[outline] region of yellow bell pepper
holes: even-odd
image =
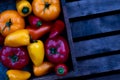
[[[37,40],[35,41],[29,45],[27,47],[29,55],[34,65],[37,66],[41,65],[43,63],[45,51],[44,50],[44,45],[42,41],[41,40]]]
[[[31,73],[27,71],[17,70],[8,70],[6,73],[9,79],[10,80],[27,80],[31,77]]]
[[[20,0],[16,2],[16,7],[19,14],[24,17],[29,15],[32,11],[32,7],[29,1],[25,0]]]
[[[20,29],[22,30],[18,30],[14,32],[9,34],[9,35],[6,36],[4,43],[5,46],[15,47],[26,46],[30,44],[30,40],[29,31],[26,29]]]

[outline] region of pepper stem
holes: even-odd
[[[27,7],[23,7],[22,12],[23,14],[27,14],[29,12],[29,8]]]
[[[50,48],[50,49],[51,54],[56,54],[57,53],[57,49],[55,48]]]
[[[60,74],[64,74],[64,69],[62,68],[58,68],[58,73]]]
[[[6,28],[7,26],[10,31],[10,28],[12,24],[12,23],[10,18],[8,22],[6,22],[5,26],[2,30],[2,33]]]
[[[33,40],[33,43],[37,43],[38,41],[37,40]]]
[[[40,21],[37,22],[37,27],[40,27],[42,24],[42,22]]]
[[[48,7],[52,4],[49,4],[47,1],[45,4],[45,8],[50,8]]]
[[[12,25],[11,19],[10,18],[8,22],[6,22],[6,26],[9,27]]]
[[[14,55],[10,56],[10,58],[12,61],[14,63],[18,61],[18,59],[17,55]]]
[[[37,40],[33,40],[31,35],[29,35],[30,37],[30,43],[37,43],[38,41]]]

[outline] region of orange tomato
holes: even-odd
[[[3,11],[0,16],[0,31],[3,36],[6,36],[11,33],[17,30],[22,29],[25,27],[25,23],[24,18],[19,15],[17,11],[13,10],[5,10],[7,11]]]
[[[61,10],[60,5],[60,0],[33,0],[32,4],[33,12],[35,15],[41,18],[46,21],[48,21],[55,20],[59,15]]]

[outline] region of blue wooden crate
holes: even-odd
[[[47,80],[62,79],[66,79],[70,78],[74,80],[75,78],[78,79],[88,79],[93,80],[111,79],[109,78],[113,79],[109,76],[104,78],[104,76],[108,75],[112,75],[118,74],[116,76],[118,77],[120,69],[120,43],[120,5],[120,0],[115,0],[117,1],[111,0],[104,0],[106,1],[98,0],[61,0],[61,4],[62,12],[60,17],[65,21],[66,25],[66,30],[68,41],[70,46],[71,54],[69,61],[67,65],[69,66],[69,72],[67,76],[61,77],[56,76],[54,73],[48,74],[42,77],[36,77],[32,76],[31,80]],[[0,12],[1,12],[8,9],[12,9],[16,10],[15,5],[15,0],[0,0]],[[32,72],[30,67],[28,66],[24,69]],[[5,71],[8,69],[2,69]],[[99,77],[101,78],[96,78]]]
[[[92,78],[99,77],[105,75],[114,74],[116,73],[117,75],[120,70],[120,54],[119,56],[120,50],[120,26],[120,4],[120,0],[115,0],[117,1],[111,0],[104,1],[98,0],[62,0],[62,6],[66,24],[67,28],[68,38],[71,50],[71,52],[73,63],[74,76],[77,77],[87,79]]]

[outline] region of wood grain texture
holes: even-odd
[[[116,35],[114,36],[105,37],[101,38],[88,40],[84,41],[76,42],[74,44],[74,48],[76,52],[74,55],[77,57],[87,56],[90,55],[97,54],[101,54],[107,52],[120,50],[120,44],[119,46],[120,42],[120,35]]]
[[[102,13],[116,10],[120,10],[120,5],[119,7],[120,3],[119,5],[120,1],[120,0],[103,0],[105,1],[101,0],[78,0],[78,1],[67,3],[66,6],[68,14],[69,19],[70,18],[73,18],[83,16],[87,16],[88,15]]]
[[[117,1],[115,3],[114,0],[105,1],[97,0],[80,0],[72,1],[74,0],[69,1],[67,0],[68,3],[64,3],[63,6],[64,6],[63,10],[66,10],[64,14],[65,16],[65,20],[67,27],[68,38],[71,49],[71,54],[74,61],[73,65],[74,67],[75,76],[92,76],[92,75],[101,73],[102,75],[107,72],[112,71],[120,70],[120,65],[118,65],[120,60],[120,58],[119,60],[120,55],[116,55],[120,53],[120,45],[119,47],[120,41],[120,23],[119,17],[120,19],[119,9],[120,11],[119,2],[120,2],[119,0],[115,0]],[[81,38],[82,40],[82,41],[80,40]]]
[[[119,59],[120,55],[119,53],[118,55],[114,55],[103,57],[95,58],[82,61],[76,61],[78,62],[78,66],[77,70],[78,68],[78,72],[80,75],[78,76],[82,75],[80,76],[90,75],[98,73],[102,73],[111,71],[118,70],[120,69],[120,57]]]
[[[71,23],[72,36],[73,38],[80,37],[88,36],[98,34],[109,32],[120,30],[120,14],[115,14],[113,15],[105,16],[97,18],[90,19],[77,21],[75,22],[71,22],[70,25]]]

